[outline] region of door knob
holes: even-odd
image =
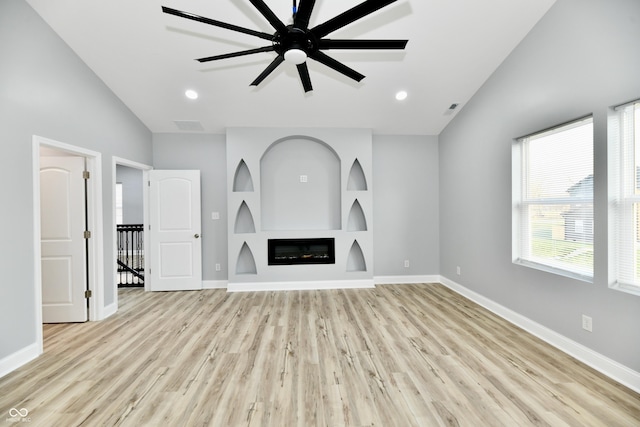
[[[200,237],[200,235],[196,233],[194,236],[196,239]]]

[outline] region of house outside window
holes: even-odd
[[[635,294],[640,295],[640,100],[616,107],[609,121],[609,169],[609,192],[610,198],[609,209],[610,287]]]
[[[513,146],[513,254],[513,261],[518,264],[588,281],[593,281],[593,240],[594,232],[593,209],[593,120],[590,116],[517,139]]]

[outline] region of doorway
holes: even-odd
[[[86,231],[90,232],[85,244],[86,268],[85,275],[86,281],[84,286],[90,296],[88,300],[89,320],[100,320],[104,318],[103,246],[101,164],[101,153],[96,152],[61,142],[34,135],[32,139],[32,152],[33,194],[34,213],[33,234],[35,278],[34,283],[36,326],[36,336],[41,354],[43,350],[43,338],[42,334],[43,312],[42,250],[41,246],[42,236],[41,222],[42,218],[41,201],[40,166],[40,157],[53,154],[63,157],[77,157],[82,158],[89,178],[86,182],[86,210],[80,214],[85,218]]]
[[[149,269],[148,262],[148,240],[144,235],[145,230],[148,230],[148,186],[144,183],[148,182],[148,174],[152,166],[113,156],[112,164],[112,189],[113,197],[112,224],[114,248],[113,255],[113,263],[114,275],[113,290],[116,302],[113,310],[117,310],[119,281],[122,267],[118,261],[120,259],[119,248],[118,224],[120,219],[124,222],[134,222],[142,227],[142,242],[135,245],[133,256],[138,256],[142,253],[145,260],[141,267],[140,275],[147,278]],[[123,203],[122,210],[117,202],[119,187],[123,190]],[[148,291],[148,281],[144,279],[143,284],[144,288]],[[130,194],[125,194],[128,188]],[[122,183],[122,188],[117,184]],[[136,269],[135,263],[132,269]]]
[[[143,170],[122,165],[116,163],[116,186],[115,197],[116,219],[117,273],[116,277],[118,288],[129,287],[144,287],[144,271],[145,261],[144,242],[145,238],[144,221],[144,213]]]

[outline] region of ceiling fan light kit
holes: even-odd
[[[275,51],[278,55],[250,85],[257,86],[283,62],[295,64],[305,92],[313,90],[306,61],[310,58],[358,82],[362,80],[365,76],[325,54],[322,50],[338,49],[403,50],[409,40],[378,40],[326,39],[325,36],[398,0],[367,0],[315,27],[309,29],[309,21],[316,0],[300,0],[299,5],[293,4],[293,24],[285,25],[262,0],[248,0],[270,24],[275,29],[275,33],[271,34],[242,27],[163,6],[161,10],[165,13],[265,39],[270,41],[272,45],[247,50],[196,59],[201,63],[264,52]]]
[[[301,49],[296,48],[292,48],[284,52],[284,60],[290,63],[297,65],[304,63],[307,59],[307,55],[305,51]]]

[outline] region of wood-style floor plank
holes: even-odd
[[[44,325],[45,354],[0,380],[0,411],[8,420],[10,408],[26,408],[31,426],[403,426],[640,426],[640,396],[439,284],[383,285],[373,289],[232,293],[216,291],[146,293],[138,289],[120,289],[120,312],[105,321],[80,324]]]

